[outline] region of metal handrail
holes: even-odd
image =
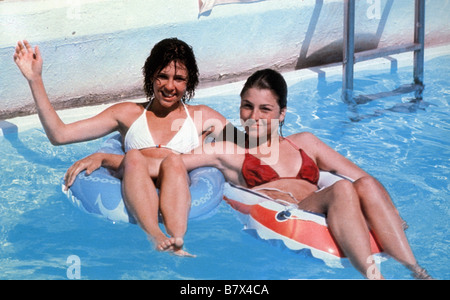
[[[345,103],[355,103],[353,94],[354,68],[354,64],[358,62],[405,52],[414,52],[414,82],[417,98],[421,98],[421,94],[423,90],[424,56],[425,30],[425,0],[415,0],[414,42],[407,44],[376,49],[355,53],[354,41],[355,29],[355,0],[344,0],[344,34],[343,57],[343,75],[342,98]]]

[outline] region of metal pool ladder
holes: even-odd
[[[400,87],[392,92],[399,93],[403,93],[416,92],[416,98],[421,99],[424,87],[423,83],[424,63],[425,20],[425,0],[415,0],[414,42],[410,43],[371,50],[355,53],[354,41],[355,27],[355,0],[344,0],[344,32],[343,63],[343,75],[342,98],[344,102],[351,104],[358,104],[367,102],[377,97],[376,95],[362,96],[354,98],[353,93],[354,69],[354,63],[410,51],[414,51],[414,83]]]

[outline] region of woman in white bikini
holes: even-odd
[[[33,49],[27,41],[18,42],[14,55],[14,60],[30,86],[40,120],[47,135],[52,144],[60,145],[91,140],[104,136],[115,131],[119,131],[123,139],[125,150],[133,158],[133,151],[137,154],[162,158],[173,152],[186,153],[199,146],[207,135],[218,136],[227,123],[224,117],[213,109],[203,105],[193,106],[184,104],[193,97],[198,81],[198,70],[194,54],[190,46],[179,40],[174,38],[163,40],[154,46],[143,67],[144,87],[149,101],[145,103],[126,102],[113,105],[94,117],[69,124],[65,124],[58,116],[47,96],[42,77],[43,58],[37,46]],[[124,198],[127,206],[134,215],[140,225],[159,250],[173,251],[176,255],[189,255],[182,249],[184,236],[187,229],[187,221],[190,204],[190,198],[180,203],[167,186],[177,182],[163,180],[168,176],[182,180],[187,180],[180,176],[173,176],[167,172],[162,173],[155,182],[149,177],[143,178],[135,176],[130,167],[124,170],[123,185]],[[158,223],[158,212],[162,214],[168,237],[161,230]],[[137,189],[146,193],[145,197],[135,191],[137,186],[146,188]],[[159,197],[156,192],[156,186],[162,191]],[[89,168],[88,174],[97,168]],[[193,119],[193,115],[202,116]],[[118,157],[120,163],[123,157]]]

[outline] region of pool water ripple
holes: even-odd
[[[95,151],[104,140],[57,147],[50,145],[41,127],[0,138],[0,279],[66,279],[67,259],[72,254],[81,258],[82,279],[280,279],[301,278],[319,279],[362,278],[353,268],[333,269],[304,252],[299,253],[288,250],[278,243],[268,243],[254,237],[253,233],[244,231],[234,212],[223,202],[214,218],[190,222],[186,240],[187,249],[198,256],[194,259],[182,259],[154,251],[137,225],[113,224],[75,209],[60,191],[60,181],[67,168],[75,161]],[[341,153],[351,159],[381,181],[388,189],[401,215],[409,224],[407,236],[419,261],[437,279],[450,279],[449,242],[450,114],[450,80],[447,75],[450,64],[450,55],[426,61],[425,88],[422,103],[411,104],[412,94],[379,99],[351,108],[340,100],[341,76],[332,76],[303,80],[291,85],[284,136],[299,131],[310,131]],[[379,70],[358,72],[355,81],[356,93],[372,94],[395,88],[411,80],[411,68],[407,67],[394,72]],[[209,104],[235,122],[238,115],[239,90],[235,95],[195,99],[193,104]],[[380,266],[386,278],[411,279],[409,272],[391,259]]]

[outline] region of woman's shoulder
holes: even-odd
[[[120,115],[126,116],[127,115],[133,115],[138,114],[143,112],[148,102],[134,102],[126,101],[128,102],[123,102],[114,104],[107,109],[111,111]]]
[[[303,150],[309,155],[315,157],[316,157],[326,149],[328,149],[328,148],[325,143],[324,143],[316,136],[313,133],[309,132],[301,132],[292,135],[288,137],[287,138],[299,148]]]
[[[215,110],[210,107],[206,105],[187,105],[189,112],[190,116],[194,119],[194,122],[204,130],[208,129],[213,127],[217,129],[221,129],[225,127],[228,122],[224,116]]]
[[[319,140],[313,133],[305,131],[306,132],[301,132],[293,134],[287,137],[289,140],[299,145],[300,147],[300,144],[307,144],[311,142],[315,142]]]
[[[146,106],[147,106],[148,102],[136,102],[127,101],[118,103],[112,105],[111,108],[118,109],[124,109],[128,111],[141,111],[141,113]]]
[[[128,101],[114,104],[105,110],[105,112],[109,112],[115,119],[119,121],[119,123],[130,125],[129,123],[135,120],[138,116],[142,114],[146,106],[145,102],[140,103],[138,102],[132,102]]]
[[[202,104],[196,105],[186,104],[187,107],[190,113],[200,112],[205,115],[205,117],[209,118],[210,117],[220,118],[224,118],[221,114],[212,108],[206,105]]]

